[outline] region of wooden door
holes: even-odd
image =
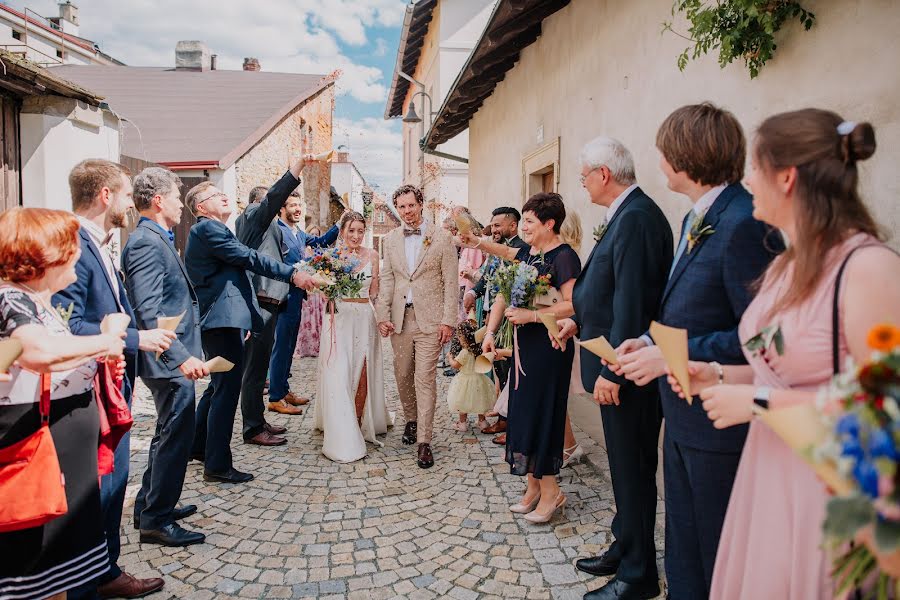
[[[543,192],[548,193],[554,192],[554,176],[555,176],[553,167],[550,167],[549,171],[541,175],[541,188]]]
[[[10,96],[0,95],[0,211],[22,205],[21,188],[20,126],[19,121],[20,101]]]
[[[175,246],[183,258],[189,233],[191,228],[197,221],[196,217],[192,214],[189,208],[186,205],[182,213],[181,221],[175,229]],[[182,185],[181,191],[183,199],[191,188],[200,183],[209,180],[205,177],[181,177]]]

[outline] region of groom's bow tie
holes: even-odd
[[[412,229],[406,228],[404,228],[404,235],[407,236],[417,235],[421,235],[421,229],[419,228]]]

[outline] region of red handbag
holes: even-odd
[[[98,449],[98,475],[103,476],[112,473],[114,469],[114,453],[121,439],[130,429],[133,423],[133,417],[121,389],[122,384],[115,381],[112,375],[112,369],[107,361],[98,362],[97,373],[94,380],[94,386],[100,421],[100,431]]]
[[[0,450],[0,532],[13,531],[40,526],[68,512],[63,476],[49,426],[50,400],[50,374],[42,374],[39,408],[41,419],[41,425],[38,431],[21,441]]]

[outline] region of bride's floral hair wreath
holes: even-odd
[[[364,229],[366,226],[366,222],[365,217],[361,213],[354,211],[349,211],[344,214],[340,220],[339,225],[339,231],[344,232],[347,225],[353,222],[362,222]]]
[[[476,358],[482,354],[481,346],[477,342],[475,338],[475,334],[477,327],[476,322],[469,320],[464,320],[459,323],[456,329],[457,336],[461,338],[462,346],[471,354]]]

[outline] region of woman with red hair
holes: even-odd
[[[97,459],[99,415],[92,391],[98,359],[122,360],[123,340],[110,334],[75,338],[68,330],[65,307],[51,306],[51,296],[76,280],[74,266],[79,256],[78,221],[71,213],[38,208],[16,208],[0,213],[0,340],[10,338],[20,341],[24,351],[0,385],[0,450],[16,444],[37,432],[41,426],[39,403],[41,392],[41,373],[49,373],[50,401],[50,432],[64,480],[68,512],[40,526],[0,533],[0,598],[32,598],[65,597],[66,591],[91,582],[110,568],[101,517]]]

